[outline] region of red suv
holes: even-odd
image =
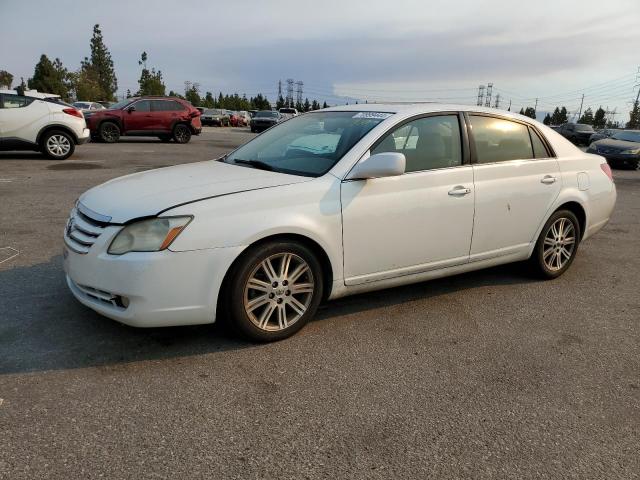
[[[157,136],[163,141],[173,140],[178,143],[187,143],[193,134],[198,135],[201,131],[200,112],[187,101],[172,97],[134,97],[112,105],[109,109],[97,111],[86,119],[87,126],[90,130],[92,139],[110,143],[117,142],[121,135],[140,136]]]

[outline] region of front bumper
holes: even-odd
[[[82,133],[78,136],[77,140],[77,144],[80,145],[84,144],[88,142],[90,138],[90,132],[89,128],[83,128]]]
[[[105,231],[87,254],[76,253],[65,246],[63,254],[67,285],[76,299],[86,306],[105,316],[131,326],[140,327],[156,327],[214,323],[219,289],[225,274],[233,261],[241,251],[242,247],[222,248],[177,252],[167,250],[159,252],[132,252],[118,256],[106,254],[106,248],[120,227],[109,227],[110,232]]]

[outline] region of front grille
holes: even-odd
[[[106,291],[83,285],[78,284],[70,280],[77,289],[77,290],[93,301],[123,310],[128,307],[129,301],[127,298]]]
[[[108,221],[111,218],[96,214],[78,203],[72,210],[65,229],[64,240],[67,247],[77,253],[86,254],[102,233],[105,227],[109,225]]]

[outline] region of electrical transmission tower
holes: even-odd
[[[290,78],[286,80],[287,84],[287,95],[286,100],[287,106],[291,107],[293,104],[294,79]]]
[[[500,104],[500,94],[498,93],[495,98],[494,108],[498,109]]]
[[[282,93],[282,82],[280,79],[278,82],[278,95],[277,99],[283,98]]]
[[[484,99],[485,85],[480,85],[478,88],[477,106],[482,106],[484,101]]]
[[[304,83],[301,81],[297,81],[296,84],[297,89],[296,90],[296,102],[297,106],[302,104],[303,92],[303,87]]]
[[[490,107],[491,106],[492,94],[493,83],[488,83],[487,86],[486,96],[485,101],[485,105],[486,107]]]

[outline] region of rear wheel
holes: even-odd
[[[60,130],[51,130],[44,135],[42,139],[41,146],[42,152],[49,158],[56,160],[63,160],[68,158],[74,153],[75,147],[75,143],[73,137],[67,132]]]
[[[183,124],[177,124],[173,130],[173,138],[175,142],[181,144],[185,144],[189,142],[191,138],[191,131],[187,125]]]
[[[535,273],[542,278],[549,279],[557,278],[567,270],[576,256],[581,236],[580,224],[574,213],[568,210],[559,210],[552,215],[546,223],[541,232],[531,259],[530,263]]]
[[[102,123],[99,128],[99,136],[102,141],[106,143],[114,143],[118,141],[121,134],[120,129],[116,123],[109,121]]]
[[[323,284],[322,269],[315,255],[304,245],[293,242],[272,242],[247,252],[232,271],[226,297],[226,307],[232,326],[242,334],[252,340],[266,342],[287,338],[301,329],[315,314],[323,294]]]

